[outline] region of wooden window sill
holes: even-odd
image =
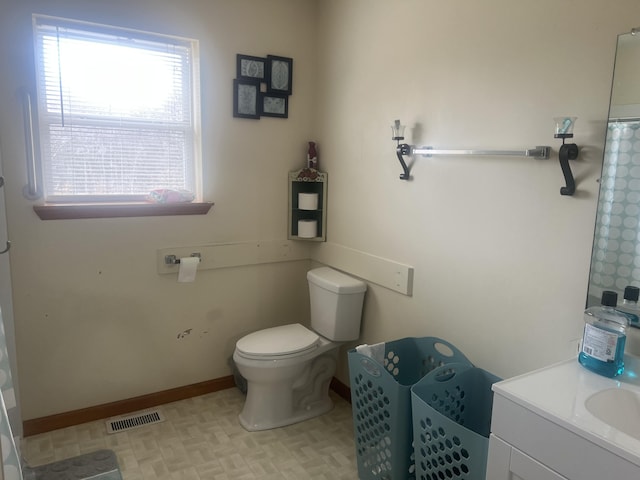
[[[200,202],[198,203],[179,203],[157,204],[140,203],[126,204],[53,204],[37,205],[32,208],[41,220],[46,220],[102,218],[129,217],[160,216],[185,215],[206,215],[214,203],[210,202]]]

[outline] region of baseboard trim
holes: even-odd
[[[168,403],[234,387],[235,383],[232,375],[220,378],[132,398],[54,415],[23,421],[23,433],[25,437],[84,423],[103,419],[138,411]]]
[[[54,415],[23,421],[23,435],[27,437],[80,424],[126,414],[189,398],[235,387],[235,383],[233,375],[220,378],[132,398]],[[349,387],[334,377],[329,385],[331,389],[342,398],[351,403],[351,395]]]
[[[351,394],[350,387],[343,383],[339,380],[337,378],[333,377],[331,382],[330,387],[335,393],[348,402],[351,403]]]

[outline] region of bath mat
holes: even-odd
[[[36,467],[26,467],[23,472],[24,480],[122,480],[115,453],[111,450],[100,450],[94,452]]]

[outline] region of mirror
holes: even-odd
[[[587,300],[587,306],[599,305],[603,289],[618,292],[618,303],[622,302],[624,289],[628,285],[640,286],[640,29],[635,29],[630,33],[622,34],[618,36],[609,114],[598,203]]]

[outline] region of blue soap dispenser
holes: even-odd
[[[601,306],[589,307],[584,314],[585,324],[581,349],[578,358],[580,364],[596,373],[608,377],[614,377],[621,374],[624,370],[624,350],[626,339],[626,331],[629,324],[629,318],[615,309],[617,302],[617,293],[613,291],[604,291],[602,295]]]

